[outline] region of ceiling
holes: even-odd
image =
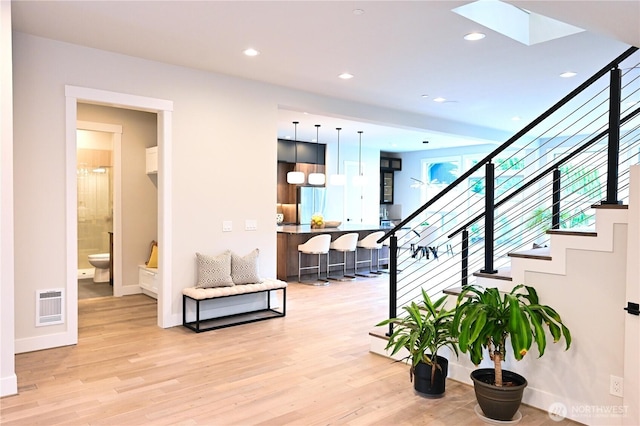
[[[583,28],[583,32],[528,47],[450,11],[470,1],[157,1],[12,1],[13,30],[138,57],[275,84],[360,104],[363,110],[376,106],[390,118],[365,119],[341,115],[329,110],[305,111],[299,104],[280,107],[277,137],[293,136],[293,120],[299,121],[298,140],[310,140],[316,136],[315,124],[322,124],[320,140],[336,138],[336,127],[342,127],[341,142],[349,143],[357,140],[356,130],[363,130],[367,145],[391,152],[411,151],[448,146],[453,143],[477,143],[513,134],[631,45],[640,46],[640,1],[509,1],[521,8]],[[473,43],[462,38],[473,31],[485,32],[487,38]],[[246,57],[242,51],[250,46],[261,52],[257,57]],[[578,73],[575,78],[559,78],[565,70]],[[355,77],[344,81],[337,76],[346,71]],[[403,116],[411,117],[409,126],[396,118]],[[436,97],[447,98],[446,103],[433,102]]]

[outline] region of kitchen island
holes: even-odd
[[[335,228],[311,229],[310,225],[287,225],[277,226],[277,278],[284,281],[298,281],[298,245],[303,244],[313,236],[321,234],[330,234],[332,242],[344,234],[355,232],[359,234],[359,240],[373,232],[380,231],[389,231],[390,227],[382,227],[374,225],[365,225],[345,224]],[[357,248],[358,261],[369,261],[371,254],[368,249]],[[317,256],[303,256],[303,266],[317,265]],[[330,264],[342,262],[343,254],[331,251]],[[388,247],[384,246],[380,254],[381,259],[388,259]],[[369,264],[365,262],[358,265],[360,271],[369,271]],[[348,271],[352,271],[353,257],[349,255],[347,265]],[[315,277],[315,273],[303,272],[303,279]],[[326,265],[325,257],[322,256],[322,274],[324,277]],[[333,267],[330,274],[342,271],[342,267]],[[374,250],[373,268],[375,271],[377,259],[376,251]],[[381,267],[387,267],[387,261],[381,262]]]

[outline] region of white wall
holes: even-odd
[[[13,127],[12,52],[11,21],[11,1],[1,0],[0,5],[0,178],[0,324],[0,397],[17,393],[17,378],[15,374],[14,351],[14,252],[13,177]]]
[[[277,116],[279,105],[286,105],[312,112],[334,112],[340,115],[373,120],[390,117],[408,123],[417,122],[416,117],[398,112],[264,84],[82,47],[15,32],[14,54],[15,162],[15,260],[16,288],[16,337],[18,341],[47,342],[40,347],[55,347],[56,333],[70,334],[66,324],[35,328],[34,323],[34,290],[63,285],[67,276],[65,253],[65,85],[85,87],[173,101],[172,123],[171,194],[172,233],[171,252],[171,293],[167,296],[176,325],[180,317],[182,288],[195,283],[195,251],[214,254],[229,248],[243,255],[258,246],[261,253],[261,273],[266,276],[276,276],[276,237],[274,215],[276,202]],[[375,172],[366,196],[366,223],[378,222],[378,153],[363,147],[363,156],[369,170]],[[258,231],[243,231],[246,219],[258,220]],[[220,232],[223,220],[233,221],[233,232]],[[357,161],[357,154],[345,152],[340,156],[346,161]],[[453,123],[444,121],[441,128],[450,128]],[[439,126],[437,118],[429,124]],[[41,271],[46,271],[46,281]]]
[[[622,424],[630,426],[637,424],[640,420],[640,367],[638,361],[640,349],[640,317],[627,314],[624,321],[625,325],[624,374],[625,381],[623,402],[627,409],[627,416]],[[630,186],[628,238],[627,263],[627,282],[625,302],[639,303],[640,299],[640,164],[630,167]]]
[[[552,306],[560,315],[572,334],[572,345],[566,353],[564,340],[554,345],[549,335],[547,339],[547,348],[543,357],[539,359],[536,344],[522,361],[515,361],[510,351],[503,368],[519,373],[528,379],[528,386],[523,397],[523,402],[538,408],[552,411],[552,404],[562,404],[566,410],[566,416],[581,423],[592,425],[620,425],[622,420],[623,399],[609,394],[610,375],[626,377],[624,369],[625,313],[622,309],[625,305],[628,228],[626,210],[597,209],[597,237],[553,236],[550,244],[552,261],[512,258],[511,271],[513,281],[480,279],[478,285],[497,287],[505,291],[520,283],[536,287],[541,303]],[[451,378],[469,383],[469,373],[475,368],[470,362],[467,355],[461,354],[460,358],[450,364]],[[490,366],[490,361],[484,359],[481,366]],[[637,382],[627,382],[630,387],[637,387]]]

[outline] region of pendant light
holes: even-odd
[[[362,135],[363,131],[358,131],[359,137],[359,168],[358,175],[353,178],[353,182],[354,186],[364,186],[366,183],[366,179],[363,173],[362,158]]]
[[[299,124],[298,120],[293,122],[294,126],[294,139],[295,159],[295,163],[294,170],[287,173],[287,182],[290,184],[303,184],[305,179],[304,173],[300,171],[296,171],[297,167],[297,125]]]
[[[318,164],[320,160],[319,151],[319,130],[320,124],[315,124],[317,136],[316,137],[316,143],[317,147],[316,152],[316,159],[315,172],[309,174],[308,180],[309,184],[314,185],[325,185],[325,173],[318,173],[317,168],[318,168]]]
[[[336,128],[338,133],[337,142],[337,174],[330,175],[330,184],[336,186],[344,186],[346,182],[345,175],[340,174],[340,134],[341,128]]]

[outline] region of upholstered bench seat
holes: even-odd
[[[192,330],[198,332],[206,331],[280,317],[284,317],[286,313],[286,294],[287,282],[275,279],[264,279],[261,283],[240,284],[231,286],[207,288],[191,287],[183,289],[183,325]],[[258,293],[262,293],[266,295],[263,308],[248,311],[235,314],[212,317],[204,319],[200,319],[201,307],[201,302]],[[280,310],[271,307],[271,291],[282,291],[282,296]],[[191,304],[195,303],[195,321],[187,321],[187,301]]]
[[[286,282],[274,279],[266,279],[261,283],[237,285],[229,287],[203,288],[190,287],[183,289],[183,294],[195,300],[201,300],[251,293],[286,288],[287,284]]]

